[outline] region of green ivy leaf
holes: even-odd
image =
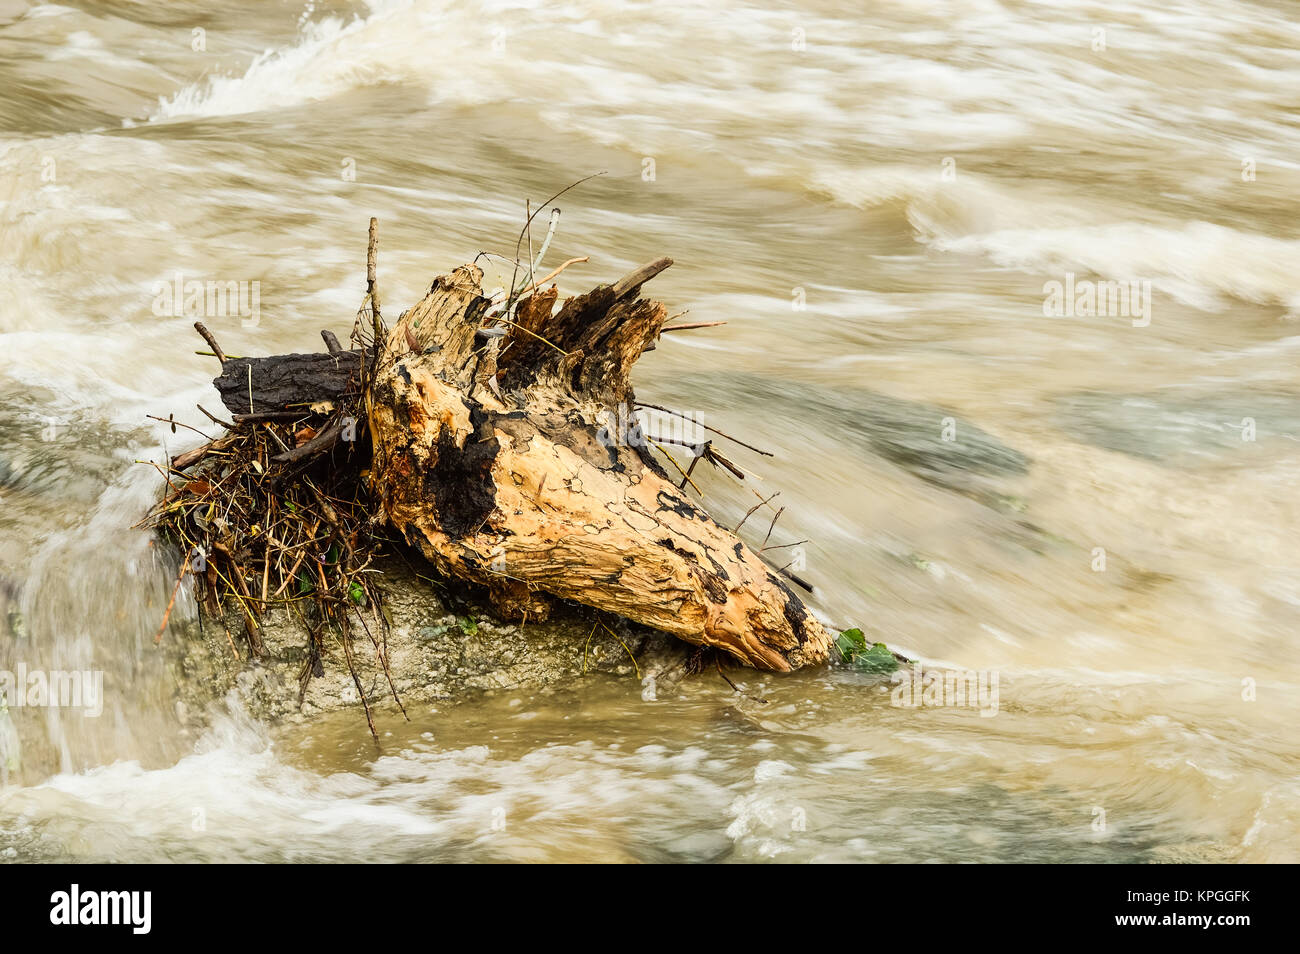
[[[843,631],[836,641],[836,646],[845,662],[850,661],[856,654],[867,651],[867,645],[864,634],[858,627]]]
[[[843,660],[859,671],[882,674],[890,674],[899,667],[898,661],[885,644],[878,642],[869,645],[861,629],[854,627],[841,633],[835,644]]]
[[[877,642],[868,650],[854,655],[852,662],[855,668],[861,671],[883,674],[893,673],[899,666],[898,661],[885,644]]]

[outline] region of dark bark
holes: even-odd
[[[355,350],[337,353],[292,354],[257,358],[231,358],[226,361],[214,382],[224,404],[233,414],[246,415],[300,409],[306,412],[310,404],[323,401],[337,401],[345,395],[357,393],[360,386],[361,352]]]

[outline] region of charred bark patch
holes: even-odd
[[[424,473],[423,485],[426,498],[431,500],[439,518],[442,529],[453,538],[463,537],[480,529],[496,507],[496,489],[492,479],[492,469],[500,449],[499,441],[492,434],[488,415],[474,404],[470,410],[471,421],[475,424],[474,431],[465,437],[463,445],[457,443],[453,430],[445,427],[439,434],[430,457],[437,462]]]
[[[768,578],[781,592],[785,598],[783,609],[783,615],[801,647],[809,640],[809,621],[811,617],[808,611],[802,602],[778,575],[769,570]],[[821,629],[819,623],[816,628]]]
[[[656,496],[659,511],[669,511],[678,516],[691,520],[695,520],[701,516],[700,511],[687,500],[667,490],[659,490]]]
[[[709,599],[715,604],[726,604],[730,590],[726,583],[717,575],[706,570],[699,569],[698,573],[700,581]]]

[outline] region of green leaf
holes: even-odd
[[[860,671],[884,674],[892,673],[899,667],[899,663],[893,654],[884,643],[876,642],[869,650],[855,654],[852,660],[853,666]]]
[[[851,661],[856,654],[866,651],[867,645],[864,634],[858,627],[843,631],[836,641],[836,646],[845,661]]]
[[[366,600],[364,587],[359,582],[354,580],[349,584],[349,596],[355,604],[364,606]]]
[[[869,645],[861,629],[854,627],[841,633],[835,644],[843,660],[859,671],[883,674],[893,673],[899,666],[898,661],[885,644],[878,642]]]
[[[475,635],[478,631],[478,623],[471,617],[460,617],[458,621],[463,632],[467,635]]]

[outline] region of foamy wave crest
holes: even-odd
[[[215,76],[183,88],[170,98],[161,99],[158,110],[149,118],[154,122],[180,118],[226,116],[285,108],[325,100],[353,89],[396,83],[438,84],[446,98],[474,101],[475,85],[459,75],[454,59],[455,51],[467,47],[464,30],[475,29],[453,10],[434,11],[430,5],[418,5],[408,0],[373,0],[368,16],[346,20],[335,16],[305,23],[296,44],[267,51],[256,57],[242,76]],[[450,43],[443,37],[457,37]]]
[[[1047,270],[1057,272],[1080,267],[1112,279],[1149,279],[1162,291],[1200,310],[1217,311],[1227,307],[1229,298],[1265,305],[1282,305],[1289,320],[1300,316],[1300,242],[1252,234],[1198,220],[1176,228],[1123,223],[1100,226],[1059,229],[1010,229],[952,239],[934,239],[930,244],[942,250],[984,253],[1000,264],[1032,271]]]
[[[1148,279],[1161,291],[1205,312],[1222,310],[1233,299],[1284,308],[1286,319],[1300,318],[1300,241],[1273,238],[1202,221],[1149,223],[1132,221],[1133,209],[1111,208],[1094,200],[1064,201],[1029,185],[1012,188],[966,173],[947,183],[936,172],[928,174],[895,168],[823,174],[813,177],[816,187],[839,200],[865,209],[900,203],[920,242],[936,250],[985,256],[1000,265],[1058,277],[1063,271],[1089,271],[1114,280]]]

